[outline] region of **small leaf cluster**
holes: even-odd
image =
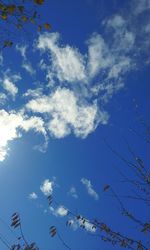
[[[26,0],[17,1],[14,0],[10,1],[0,1],[0,28],[1,38],[0,43],[3,48],[10,47],[12,47],[13,44],[15,39],[16,39],[18,30],[21,32],[27,33],[26,29],[32,25],[33,23],[39,32],[43,30],[41,29],[49,30],[51,29],[51,25],[47,22],[46,21],[43,25],[41,22],[41,17],[39,13],[39,7],[37,6],[40,6],[44,4],[44,0]]]

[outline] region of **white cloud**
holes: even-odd
[[[28,199],[35,200],[38,198],[38,197],[36,193],[35,192],[31,192],[33,193],[30,193],[28,197],[30,198]]]
[[[78,220],[79,225],[84,227],[86,231],[93,233],[97,232],[96,231],[96,229],[94,225],[87,220],[84,222],[82,222],[84,221],[80,219],[79,222]]]
[[[95,101],[91,104],[80,101],[73,91],[66,88],[57,88],[56,91],[49,95],[50,96],[42,95],[41,97],[33,99],[26,104],[26,109],[33,111],[31,112],[45,113],[49,114],[50,118],[47,124],[49,130],[51,134],[57,138],[62,138],[69,134],[73,131],[75,135],[83,138],[93,131],[94,131],[98,124],[99,123],[106,124],[108,119],[108,113],[98,110],[98,107]]]
[[[134,12],[137,16],[138,15],[147,10],[150,9],[150,0],[137,0],[139,1],[135,0],[133,1],[135,9],[134,7]]]
[[[3,56],[1,52],[0,54],[0,66],[4,65],[3,64]]]
[[[76,230],[80,228],[83,228],[87,231],[91,233],[95,233],[96,231],[96,227],[90,222],[89,221],[89,220],[83,218],[82,220],[82,218],[77,220],[73,219],[70,219],[68,222],[69,226],[74,230]]]
[[[72,91],[77,95],[80,93],[80,97],[84,99],[86,97],[92,97],[96,95],[103,105],[104,103],[109,101],[117,91],[124,87],[124,78],[128,72],[130,72],[137,67],[135,56],[138,54],[135,48],[136,36],[135,29],[129,28],[129,20],[118,14],[117,14],[103,21],[103,27],[110,35],[110,41],[100,34],[94,32],[86,43],[88,49],[87,53],[83,54],[76,48],[61,43],[59,33],[47,33],[40,35],[37,44],[37,48],[49,54],[47,65],[44,59],[41,61],[44,66],[44,70],[47,70],[47,79],[49,79],[48,85],[53,87],[59,85],[63,86],[65,81],[65,87]],[[53,131],[56,126],[60,138],[64,135],[70,134],[70,129],[62,120],[60,124],[58,122],[58,117],[52,120],[50,129]],[[70,85],[71,81],[77,84]],[[95,83],[96,76],[99,80]],[[55,136],[55,130],[53,133]],[[58,83],[56,80],[57,77]]]
[[[17,43],[16,47],[16,51],[17,49],[20,53],[24,60],[26,60],[26,56],[27,46],[26,45],[22,46],[24,45],[18,45]]]
[[[87,42],[88,46],[88,66],[89,76],[93,78],[103,70],[106,68],[111,67],[109,66],[113,63],[113,59],[110,53],[109,52],[107,45],[101,35],[94,33],[91,37]]]
[[[5,103],[7,99],[7,97],[5,93],[0,93],[0,103],[1,105],[5,104]]]
[[[36,98],[41,97],[43,90],[42,88],[38,88],[36,89],[29,89],[26,91],[27,92],[23,94],[23,97],[31,97]]]
[[[88,219],[84,218],[81,215],[79,219],[74,218],[70,219],[67,221],[69,226],[74,230],[77,230],[79,228],[83,228],[87,231],[91,233],[95,233],[96,232],[96,228],[93,223],[91,223]],[[62,205],[60,205],[56,208],[55,208],[52,206],[49,207],[49,211],[55,216],[58,217],[56,216],[63,217],[68,216],[70,213],[68,209]]]
[[[53,75],[59,79],[59,81],[66,81],[70,83],[72,82],[85,81],[86,79],[85,69],[84,56],[79,52],[77,48],[70,47],[69,45],[61,46],[59,43],[60,39],[60,35],[57,33],[45,33],[41,35],[40,35],[38,40],[37,47],[38,48],[45,51],[49,51],[51,58],[51,65],[48,70],[49,72],[49,76],[53,77]]]
[[[31,130],[35,131],[44,135],[44,137],[46,136],[46,132],[44,127],[44,123],[42,119],[38,117],[32,116],[30,118],[22,113],[17,113],[16,111],[12,111],[8,112],[3,109],[1,110],[0,111],[0,139],[0,161],[3,161],[8,153],[9,150],[8,143],[13,140],[22,136],[22,132],[24,131],[27,132],[30,130]]]
[[[68,214],[68,210],[62,206],[60,206],[56,209],[56,213],[60,216],[62,217],[67,215]]]
[[[98,92],[101,93],[101,92],[104,94],[100,95],[100,99],[101,99],[103,103],[107,103],[112,97],[115,93],[116,93],[121,89],[124,87],[124,83],[119,80],[116,86],[114,83],[110,83],[106,84],[106,83],[98,85]]]
[[[41,192],[46,196],[50,195],[54,192],[53,191],[54,182],[49,180],[50,179],[48,179],[44,180],[44,181],[40,187]]]
[[[69,191],[68,194],[72,196],[73,198],[77,199],[78,197],[78,195],[75,187],[72,186]]]
[[[67,216],[68,212],[68,209],[61,205],[60,205],[56,208],[52,208],[54,207],[50,206],[50,211],[51,211],[53,215],[62,217]]]
[[[12,135],[8,133],[8,137],[4,135],[6,139],[3,147],[1,153],[5,159],[5,152],[7,155],[7,143],[12,140],[22,135],[21,129],[25,131],[32,129],[43,134],[46,140],[45,146],[48,141],[47,131],[50,137],[62,138],[72,133],[78,137],[85,138],[96,129],[98,125],[107,124],[109,115],[102,107],[105,109],[105,104],[121,89],[125,86],[125,76],[133,70],[138,68],[138,64],[141,64],[141,58],[149,57],[150,42],[149,44],[150,30],[149,17],[142,15],[143,11],[150,11],[150,0],[139,0],[136,4],[135,0],[130,5],[135,7],[127,10],[129,12],[113,15],[102,22],[104,33],[93,33],[86,43],[87,50],[84,54],[77,48],[71,45],[63,44],[58,33],[46,33],[40,34],[35,48],[46,54],[40,53],[40,63],[37,62],[38,70],[44,70],[44,74],[41,72],[39,81],[36,89],[28,89],[24,95],[26,104],[22,109],[24,113],[12,111],[6,112],[10,119],[7,124],[11,123],[12,112],[18,124],[14,124]],[[6,71],[1,79],[2,85],[9,94],[1,93],[0,98],[1,106],[10,95],[15,98],[19,90],[16,86],[16,82],[22,78],[17,74],[12,74],[10,70]],[[27,46],[16,46],[17,50],[21,53],[23,60],[22,66],[31,74],[36,71],[32,68],[32,60],[28,62],[27,55]],[[38,113],[38,116],[30,117],[32,113]],[[150,60],[148,58],[143,61],[148,64]],[[24,117],[27,112],[28,116]]]
[[[117,16],[116,14],[113,18],[108,20],[107,22],[107,26],[111,27],[115,29],[119,28],[124,27],[125,23],[125,21],[123,17],[117,14]]]
[[[17,88],[16,84],[20,79],[21,81],[21,77],[19,73],[14,73],[8,68],[7,70],[3,70],[2,73],[2,77],[0,79],[1,84],[3,88],[7,93],[8,95],[12,97],[13,100],[15,100],[15,98],[18,92],[18,86]]]
[[[104,40],[100,34],[94,33],[88,41],[87,43],[88,45],[88,66],[89,76],[93,78],[97,75],[99,75],[102,80],[104,85],[110,84],[112,80],[116,80],[115,81],[114,85],[117,85],[118,80],[127,72],[130,71],[133,66],[130,57],[126,55],[127,52],[132,49],[134,44],[135,38],[133,33],[126,30],[126,28],[124,32],[124,29],[113,26],[115,30],[111,45],[107,44],[105,40]],[[109,19],[107,24],[106,25],[108,26],[109,21],[112,25],[114,20],[110,19]]]
[[[19,51],[23,59],[22,68],[24,68],[28,73],[32,75],[36,73],[32,66],[31,62],[27,59],[27,48],[28,48],[25,44],[24,46],[20,45],[16,45],[16,50]]]
[[[3,81],[3,87],[14,99],[16,95],[18,93],[18,89],[14,83],[8,78],[5,78]]]
[[[36,73],[31,64],[29,61],[24,61],[22,65],[22,69],[23,67],[28,73],[32,75]]]
[[[88,194],[96,200],[100,199],[99,198],[99,196],[93,188],[93,187],[90,180],[86,179],[87,178],[82,178],[81,180],[82,184],[86,187]]]

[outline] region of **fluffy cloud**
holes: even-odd
[[[62,45],[60,42],[60,35],[57,33],[45,33],[39,36],[37,44],[37,48],[45,52],[48,52],[48,60],[47,65],[43,59],[41,63],[45,65],[44,70],[46,69],[49,77],[49,81],[55,83],[55,88],[52,88],[51,94],[42,94],[42,91],[37,90],[30,92],[28,91],[25,95],[31,98],[26,105],[27,110],[38,113],[47,118],[45,119],[46,125],[51,135],[57,138],[62,138],[73,132],[75,136],[84,138],[94,131],[99,124],[107,124],[109,116],[107,112],[101,109],[101,105],[109,101],[112,96],[122,88],[124,87],[124,83],[123,76],[133,68],[134,68],[134,64],[128,54],[133,48],[135,41],[135,35],[127,29],[127,22],[122,16],[116,15],[109,19],[104,21],[103,24],[111,33],[113,29],[114,31],[111,45],[99,34],[94,32],[86,44],[88,48],[87,54],[81,54],[77,48],[74,48],[68,45]],[[99,81],[95,81],[98,76]]]
[[[49,180],[50,179],[48,179],[44,180],[44,181],[40,187],[41,192],[46,196],[50,195],[54,192],[53,191],[54,182]]]
[[[52,208],[54,207],[50,206],[50,210],[53,215],[62,217],[67,216],[68,212],[68,209],[61,205],[56,208]]]
[[[99,123],[106,124],[108,119],[108,114],[105,112],[99,110],[97,105],[94,101],[92,104],[80,101],[73,91],[66,88],[57,88],[53,93],[48,96],[44,95],[40,97],[35,98],[31,100],[26,104],[26,108],[32,112],[45,113],[49,114],[50,119],[47,124],[49,130],[51,134],[57,138],[61,138],[69,134],[73,131],[76,136],[85,137],[94,130]]]
[[[49,60],[47,64],[42,60],[41,66],[45,64],[44,69],[47,69],[47,77],[50,83],[55,82],[56,77],[62,83],[66,82],[69,84],[73,82],[77,84],[82,89],[82,93],[84,96],[83,90],[89,93],[91,89],[90,84],[95,85],[94,79],[97,75],[106,86],[113,83],[115,89],[117,89],[118,84],[120,84],[121,78],[126,72],[130,71],[133,66],[132,60],[127,56],[126,52],[131,50],[133,47],[135,38],[133,33],[128,31],[127,27],[126,22],[121,16],[117,15],[110,19],[109,19],[104,22],[103,23],[107,29],[113,28],[115,32],[113,37],[111,46],[101,35],[97,33],[93,33],[89,40],[87,42],[88,50],[87,54],[81,54],[76,47],[74,48],[68,45],[64,45],[60,44],[60,35],[57,33],[47,33],[40,35],[37,44],[37,48],[41,50],[49,53]],[[103,84],[100,81],[98,84],[99,85]]]
[[[81,180],[82,184],[86,187],[88,194],[96,200],[100,199],[99,198],[99,196],[93,188],[90,180],[86,179],[87,178],[82,178]]]
[[[41,133],[45,136],[46,136],[46,132],[44,127],[44,123],[42,119],[38,117],[33,116],[29,117],[20,112],[20,113],[15,112],[17,111],[12,111],[8,112],[3,109],[1,110],[0,111],[0,128],[1,126],[0,133],[0,161],[2,161],[5,159],[9,149],[8,144],[11,141],[22,136],[22,131],[29,132],[27,131],[32,130]]]
[[[125,23],[125,21],[123,17],[117,14],[118,15],[115,15],[111,20],[110,18],[107,22],[107,25],[110,27],[112,27],[116,29],[116,28],[120,28],[124,27]]]
[[[31,129],[35,131],[40,131],[44,136],[46,140],[46,147],[48,139],[47,131],[50,137],[62,138],[72,133],[78,137],[85,138],[96,129],[98,125],[103,125],[108,123],[109,114],[105,110],[105,104],[121,89],[125,86],[125,79],[127,74],[136,69],[136,71],[141,63],[150,64],[149,55],[150,45],[149,41],[150,35],[150,19],[149,15],[143,15],[144,12],[150,13],[150,0],[133,0],[129,5],[128,13],[118,13],[107,18],[102,23],[103,33],[93,33],[86,42],[86,53],[81,53],[80,49],[71,45],[63,44],[59,33],[44,33],[40,34],[34,49],[37,49],[36,53],[40,52],[40,62],[35,71],[32,65],[33,62],[28,60],[27,46],[16,46],[16,49],[20,52],[23,59],[21,66],[31,74],[35,73],[36,80],[36,73],[40,73],[38,78],[40,83],[35,89],[28,89],[24,95],[26,101],[24,107],[20,107],[25,113],[3,110],[0,114],[1,123],[5,123],[3,120],[6,112],[8,116],[5,117],[6,121],[9,118],[7,126],[3,126],[1,130],[3,140],[0,145],[1,159],[4,159],[7,153],[8,142],[22,135],[22,130],[27,132]],[[21,79],[20,74],[12,74],[8,69],[0,79],[4,90],[0,95],[0,105],[5,104],[6,99],[10,96],[15,100],[16,95],[19,96],[18,89],[16,82]],[[0,53],[0,64],[3,64],[3,57]],[[15,116],[13,126],[11,127],[12,120],[12,115]],[[5,132],[6,128],[10,126],[10,132]],[[32,116],[32,113],[38,113],[38,116]],[[46,74],[42,72],[46,70]]]
[[[111,96],[108,92],[108,95],[106,99],[107,90],[105,93],[105,100],[109,100],[113,95],[116,91],[120,89],[118,86],[122,87],[125,85],[121,84],[124,80],[123,78],[127,72],[131,71],[135,66],[134,62],[129,55],[129,52],[132,52],[134,46],[135,40],[135,34],[128,29],[127,21],[120,15],[117,15],[113,17],[104,21],[103,26],[111,33],[113,32],[113,38],[111,34],[111,44],[101,35],[97,33],[93,33],[86,43],[87,47],[87,53],[81,54],[77,48],[72,47],[68,45],[62,45],[60,42],[60,35],[57,33],[45,33],[39,36],[37,44],[37,48],[49,54],[49,58],[46,63],[43,59],[41,62],[40,67],[47,71],[47,77],[49,80],[49,85],[54,84],[56,85],[56,77],[62,85],[66,82],[71,89],[76,92],[78,87],[83,96],[87,95],[96,94],[93,92],[93,88],[98,90],[97,86],[105,85],[106,89],[107,87],[113,84],[114,91]],[[97,94],[103,98],[104,92],[97,91]],[[94,80],[97,76],[99,79],[98,83]],[[71,85],[70,83],[75,83]]]

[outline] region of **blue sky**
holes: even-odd
[[[111,245],[105,243],[95,236],[97,234],[87,222],[85,230],[80,229],[78,224],[73,221],[71,228],[67,228],[65,224],[68,219],[66,215],[68,210],[81,214],[91,220],[96,218],[109,224],[115,230],[138,239],[140,234],[134,225],[121,216],[118,203],[114,199],[103,192],[103,187],[108,183],[118,192],[125,194],[129,191],[120,181],[119,170],[127,172],[126,166],[114,155],[105,143],[104,139],[121,154],[128,158],[130,154],[127,147],[127,141],[135,152],[140,155],[148,165],[148,147],[143,139],[131,132],[130,128],[143,133],[144,128],[140,124],[136,110],[144,117],[145,121],[149,122],[150,88],[149,82],[150,20],[150,1],[142,0],[123,1],[107,0],[85,0],[81,1],[65,0],[51,0],[40,7],[41,16],[52,25],[51,31],[38,33],[30,26],[28,38],[25,34],[17,38],[13,48],[2,50],[0,57],[0,65],[1,69],[0,80],[0,193],[1,200],[0,211],[0,217],[9,224],[11,214],[16,211],[20,213],[25,234],[29,241],[35,241],[41,250],[56,249],[65,249],[57,238],[51,239],[49,235],[49,227],[55,225],[66,243],[74,250],[81,250],[114,249]],[[1,232],[12,243],[15,239],[4,223],[0,221]],[[141,216],[140,202],[131,202],[128,206],[137,216]],[[50,193],[60,205],[52,204],[49,209],[46,198]],[[143,207],[143,215],[148,216],[148,210]],[[0,244],[0,248],[5,250],[5,246]]]

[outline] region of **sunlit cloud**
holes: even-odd
[[[0,105],[7,105],[7,112],[11,118],[13,112],[16,120],[20,119],[14,127],[13,134],[8,133],[7,137],[4,126],[1,127],[2,139],[0,151],[3,161],[7,153],[8,142],[18,138],[23,135],[21,129],[27,132],[31,129],[35,131],[39,131],[44,135],[45,141],[44,146],[37,146],[42,152],[46,150],[47,145],[50,138],[63,138],[72,134],[83,139],[96,130],[98,126],[107,125],[111,116],[108,112],[106,104],[111,101],[115,94],[126,86],[126,77],[133,71],[138,69],[142,61],[144,65],[150,63],[149,55],[150,45],[149,40],[150,34],[149,15],[142,14],[150,11],[150,0],[141,0],[137,1],[133,0],[129,5],[128,13],[118,12],[104,19],[100,25],[103,29],[104,33],[96,32],[92,33],[86,41],[83,41],[85,47],[84,51],[74,45],[63,42],[63,36],[57,32],[44,32],[39,35],[32,48],[30,48],[26,45],[17,45],[16,50],[20,53],[22,61],[19,66],[27,71],[32,79],[37,77],[36,85],[32,85],[29,89],[24,87],[24,93],[20,92],[20,88],[19,84],[22,80],[22,70],[18,69],[18,73],[13,73],[9,68],[2,71],[2,75],[0,79],[2,90],[0,94]],[[10,110],[9,102],[12,98],[15,103],[15,111]],[[37,66],[32,60],[31,53],[38,55]],[[0,54],[0,66],[4,67],[4,59],[3,54]],[[26,120],[26,126],[21,122]],[[20,103],[16,102],[22,98]],[[30,49],[30,59],[28,58],[29,54]],[[9,118],[8,124],[11,123]],[[145,60],[141,60],[144,56]]]
[[[37,117],[33,116],[29,117],[20,112],[20,113],[15,112],[17,111],[13,111],[7,112],[6,110],[2,109],[1,111],[0,109],[0,128],[1,126],[0,133],[0,161],[3,161],[6,157],[8,153],[9,149],[9,142],[13,140],[21,137],[23,133],[23,131],[26,132],[32,130],[39,133],[44,134],[42,135],[46,136],[46,132],[44,126],[43,120],[39,117]]]
[[[97,105],[95,102],[91,103],[81,102],[75,94],[74,92],[66,88],[59,88],[48,96],[46,95],[42,95],[29,101],[26,105],[27,109],[35,113],[39,113],[43,114],[45,113],[49,114],[48,129],[51,134],[57,138],[62,138],[69,134],[73,131],[76,136],[85,137],[90,133],[97,127],[98,123],[106,124],[108,119],[108,114],[105,112],[99,110]]]
[[[47,180],[43,180],[45,181],[41,184],[40,189],[42,193],[46,196],[50,195],[54,192],[53,191],[54,182],[49,180],[50,179],[45,179]]]
[[[50,209],[49,207],[51,213],[56,216],[64,217],[67,216],[68,212],[68,209],[61,205],[60,205],[56,208],[55,208],[51,206],[50,205]]]

